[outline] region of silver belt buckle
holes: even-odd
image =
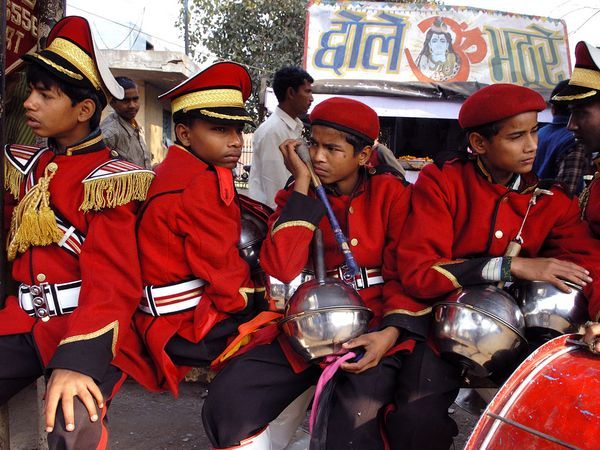
[[[47,322],[50,318],[50,313],[44,287],[49,284],[45,282],[38,285],[30,285],[29,288],[30,295],[32,296],[32,303],[34,310],[35,317],[40,318],[43,322]]]
[[[346,264],[341,264],[339,268],[340,277],[343,282],[351,287],[356,290],[357,288],[355,275],[353,274]]]

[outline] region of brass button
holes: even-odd
[[[111,150],[110,155],[113,157],[118,157],[119,155],[117,151],[113,150]]]
[[[369,174],[374,175],[378,172],[377,171],[375,168],[370,168],[369,170]]]
[[[358,244],[358,239],[354,238],[353,238],[350,243],[351,243],[352,246],[357,246]]]
[[[502,239],[504,235],[502,231],[500,230],[496,230],[494,236],[498,239]]]
[[[354,209],[353,206],[350,206],[349,209],[349,213],[352,214],[354,213]]]
[[[39,273],[36,278],[38,282],[45,282],[46,280],[46,275],[42,273]]]

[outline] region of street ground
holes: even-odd
[[[204,433],[200,414],[204,397],[207,391],[207,386],[199,382],[182,383],[180,397],[176,400],[168,394],[149,393],[132,381],[127,381],[110,407],[109,414],[111,421],[111,450],[188,450],[193,449],[210,450],[210,444]],[[11,450],[36,450],[37,437],[35,430],[37,413],[36,408],[35,387],[31,386],[10,401],[10,411]],[[459,426],[460,434],[455,440],[455,450],[463,449],[467,438],[475,422],[475,418],[453,404],[453,417]],[[308,443],[308,434],[299,428],[294,441],[288,446],[288,450],[306,450]]]

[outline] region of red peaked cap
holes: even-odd
[[[484,88],[469,96],[462,106],[459,113],[458,120],[460,125],[463,129],[467,129],[499,121],[525,112],[536,111],[538,112],[546,109],[546,103],[541,95],[531,89],[522,86],[511,84],[494,84]]]
[[[69,16],[56,24],[49,33],[47,41],[47,46],[49,46],[56,37],[66,37],[90,55],[94,55],[94,47],[91,34],[91,31],[87,20],[82,17],[76,16]]]
[[[24,55],[21,59],[41,66],[57,77],[73,85],[83,87],[91,87],[98,92],[101,101],[104,107],[112,96],[118,99],[123,98],[124,92],[110,71],[108,65],[101,55],[97,53],[88,21],[84,17],[74,16],[68,16],[59,21],[50,32],[47,41],[46,48],[38,52]]]
[[[374,141],[378,137],[380,129],[378,114],[369,106],[361,102],[351,99],[340,97],[332,97],[318,104],[310,114],[310,120],[312,125],[324,125],[356,136],[369,141]]]
[[[195,110],[208,121],[229,123],[238,122],[254,123],[244,105],[252,92],[252,84],[250,76],[246,68],[239,64],[232,62],[218,62],[186,80],[174,88],[158,97],[161,100],[170,100],[172,112]]]
[[[577,104],[600,101],[600,48],[597,48],[584,41],[577,42],[575,53],[575,66],[568,85],[552,98],[553,101]]]

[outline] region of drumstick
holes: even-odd
[[[309,171],[313,185],[319,198],[324,205],[338,245],[343,254],[346,265],[352,273],[352,278],[359,273],[360,270],[349,247],[347,239],[342,230],[330,204],[323,186],[320,180],[314,171],[308,148],[303,141],[296,149],[297,154],[306,165]]]
[[[508,245],[504,255],[506,257],[514,257],[518,256],[521,250],[523,243],[522,233],[529,214],[530,210],[537,202],[538,197],[542,195],[554,195],[552,191],[538,187],[534,191],[530,200],[524,217],[519,230],[515,238],[509,242],[509,245]],[[501,289],[504,288],[505,283],[506,282],[502,281],[498,283],[497,287]]]

